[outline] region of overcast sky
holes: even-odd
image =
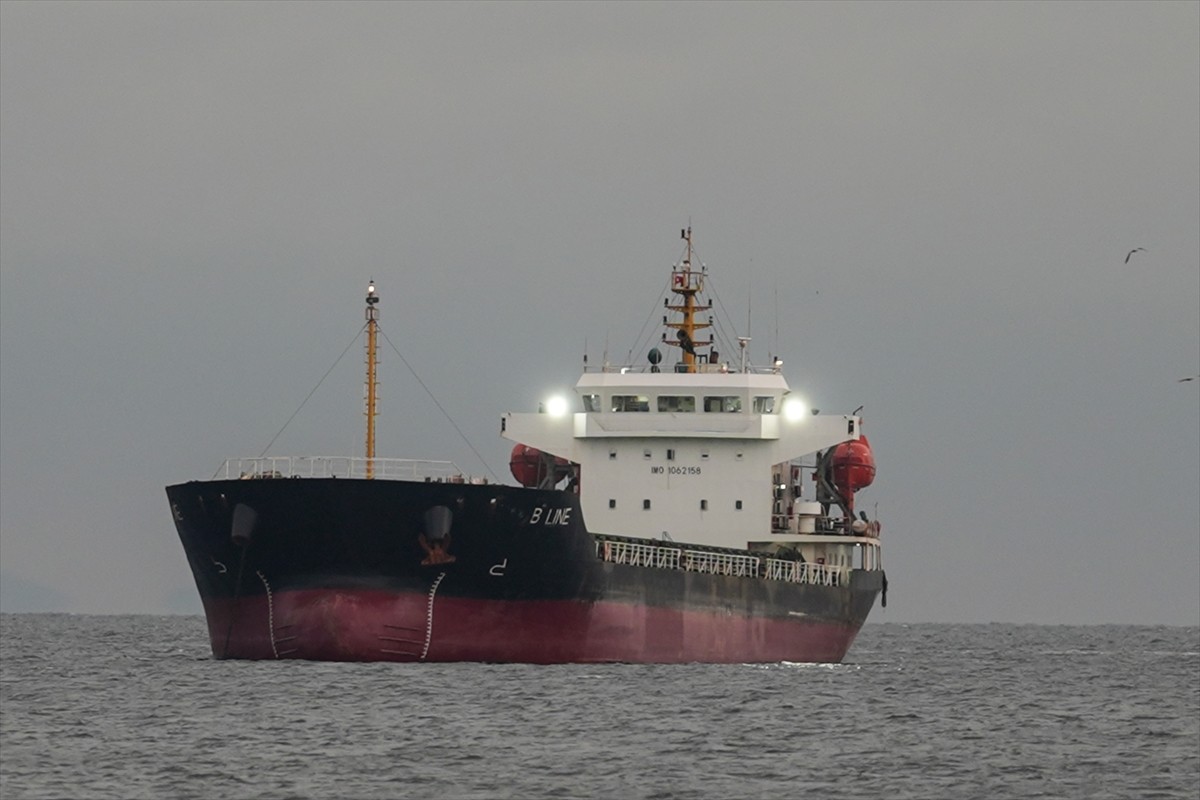
[[[1179,382],[1200,371],[1200,3],[662,3],[6,3],[0,3],[0,599],[4,611],[201,612],[162,488],[209,476],[228,457],[272,454],[362,455],[362,345],[356,342],[367,279],[378,281],[382,329],[466,437],[461,438],[390,345],[382,350],[379,455],[453,460],[470,473],[509,476],[498,420],[576,382],[584,353],[622,360],[653,313],[689,220],[730,327],[750,336],[755,361],[780,353],[790,384],[828,414],[862,410],[880,472],[858,501],[882,518],[890,604],[871,621],[1200,624],[1200,381]],[[334,362],[338,364],[287,427],[283,425]]]

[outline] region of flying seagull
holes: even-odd
[[[1191,376],[1182,378],[1177,381],[1179,382],[1187,382],[1191,381],[1200,380],[1200,375],[1195,376]]]
[[[1141,247],[1137,247],[1130,251],[1129,252],[1126,257],[1124,263],[1128,264],[1133,254],[1140,251],[1147,252],[1145,248]]]

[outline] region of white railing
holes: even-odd
[[[796,534],[815,533],[819,535],[847,535],[849,524],[844,518],[831,516],[810,516],[794,511],[790,513],[771,514],[771,532],[775,534]],[[800,530],[800,524],[806,517],[812,520],[813,526],[812,530],[804,531]],[[878,527],[873,527],[861,534],[850,534],[877,537]],[[878,524],[872,522],[872,527]]]
[[[780,374],[780,367],[774,366],[758,366],[747,364],[744,369],[736,365],[725,362],[720,363],[699,363],[695,365],[695,373],[716,374]],[[651,373],[655,371],[649,363],[635,363],[633,364],[607,364],[600,366],[585,366],[584,373]],[[663,372],[674,372],[674,367],[662,367]]]
[[[603,541],[600,555],[605,560],[613,563],[669,569],[678,569],[680,565],[680,549],[617,541]]]
[[[683,549],[676,547],[604,539],[596,541],[596,554],[601,560],[616,564],[689,571],[709,574],[742,577],[761,577],[766,579],[825,586],[848,586],[852,570],[848,567],[726,553]]]
[[[765,577],[769,579],[829,586],[848,585],[850,577],[850,568],[822,564],[766,558],[765,563]]]
[[[467,478],[452,462],[382,458],[306,456],[273,456],[265,457],[227,459],[214,475],[214,479],[307,478],[366,478],[370,463],[374,478],[388,480],[417,480],[458,483],[486,483],[485,479]]]
[[[745,577],[758,575],[759,558],[750,556],[689,550],[684,550],[683,555],[684,569],[704,573]]]

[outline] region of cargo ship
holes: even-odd
[[[374,455],[379,295],[372,280],[365,299],[366,445],[363,457],[262,456],[227,460],[212,479],[167,486],[170,509],[201,598],[214,658],[353,661],[575,663],[718,663],[841,662],[879,594],[887,604],[878,521],[856,506],[856,495],[875,480],[875,461],[859,414],[820,414],[789,389],[778,357],[759,367],[748,362],[748,337],[739,337],[733,359],[717,352],[705,264],[695,262],[690,226],[663,296],[663,332],[640,364],[585,365],[572,399],[551,398],[534,412],[502,414],[498,433],[513,442],[510,464],[514,486],[472,477],[450,463],[383,458]]]

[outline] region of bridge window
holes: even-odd
[[[770,414],[774,413],[775,400],[775,396],[755,396],[753,404],[754,413],[765,414]]]
[[[738,499],[735,503],[735,509],[738,510],[742,510],[743,506],[743,501]]]
[[[718,412],[734,413],[742,411],[742,403],[740,396],[704,396],[704,412]]]
[[[602,408],[600,395],[596,394],[586,394],[582,396],[584,408],[586,412],[600,412]]]
[[[659,412],[669,413],[682,412],[695,412],[695,396],[687,396],[660,395],[657,399],[657,407]]]
[[[650,499],[644,499],[643,502],[643,509],[648,511],[651,507],[651,503]]]
[[[612,395],[612,401],[611,408],[613,412],[649,412],[649,401],[647,396],[635,395]]]
[[[708,509],[708,503],[707,499],[700,499],[700,508],[703,512]]]
[[[611,498],[610,498],[608,502],[608,506],[611,510],[616,508],[616,500]]]

